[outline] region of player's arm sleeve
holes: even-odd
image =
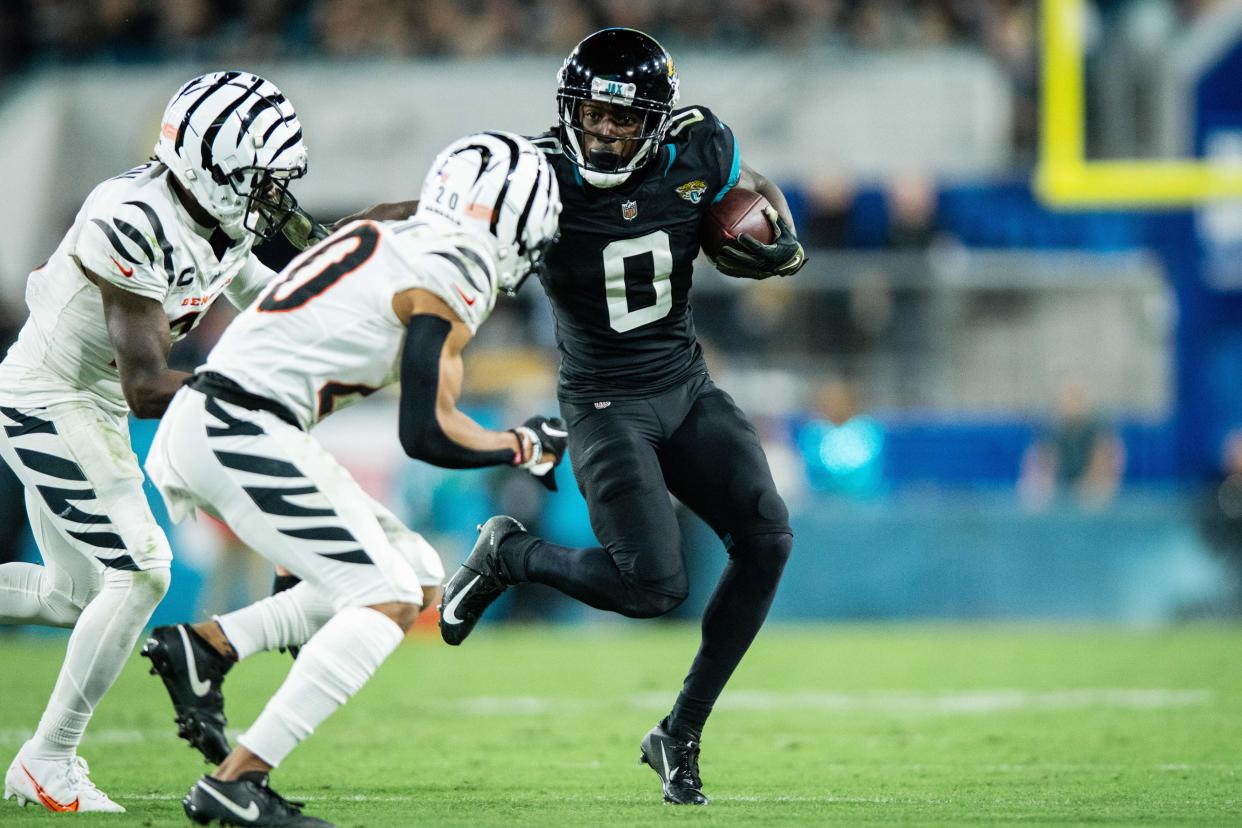
[[[269,285],[276,276],[276,272],[265,265],[252,253],[240,271],[225,289],[225,294],[231,303],[239,310],[245,309],[257,299]]]
[[[152,245],[152,239],[142,231],[136,223],[132,223],[124,217],[99,215],[89,218],[78,235],[72,254],[79,267],[91,273],[96,278],[127,292],[162,303],[168,294],[169,280],[163,264],[163,259]]]
[[[400,384],[399,439],[408,456],[445,468],[473,468],[514,464],[515,453],[513,449],[476,450],[460,444],[444,432],[437,411],[442,402],[441,381],[443,348],[453,325],[446,319],[432,314],[416,314],[410,317],[401,361]]]

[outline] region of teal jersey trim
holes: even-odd
[[[729,177],[726,183],[716,195],[712,202],[713,204],[718,202],[739,182],[741,169],[740,148],[735,135],[733,141],[733,157]]]
[[[673,165],[677,155],[677,151],[675,145],[671,144],[666,144],[665,146],[668,150],[668,158],[663,173],[665,178]]]

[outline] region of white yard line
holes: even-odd
[[[900,691],[848,693],[800,690],[780,691],[728,690],[715,709],[752,712],[777,711],[861,712],[934,716],[982,715],[1015,712],[1098,710],[1142,711],[1204,707],[1216,702],[1217,692],[1208,689],[1134,688],[1083,688],[1052,690],[1009,689],[954,692]],[[537,696],[476,696],[449,700],[427,699],[417,706],[434,711],[477,716],[539,716],[572,713],[589,713],[617,707],[617,700]],[[173,743],[177,741],[172,726],[147,729],[89,728],[86,738],[87,750],[93,745],[121,745],[154,741]],[[659,712],[668,708],[671,694],[648,692],[630,696],[622,702],[634,709]],[[0,728],[0,746],[19,746],[33,734],[30,728]],[[1179,764],[1159,767],[1163,771],[1180,770]]]
[[[848,693],[820,691],[765,691],[727,690],[716,706],[717,710],[761,711],[794,710],[849,712],[860,711],[933,715],[964,715],[1027,711],[1061,711],[1090,709],[1155,710],[1207,706],[1215,701],[1216,691],[1206,689],[1132,688],[1075,688],[1056,690],[990,689],[956,692],[900,691]],[[427,701],[428,706],[450,709],[465,715],[540,715],[571,712],[588,712],[613,705],[613,701],[539,696],[475,696],[446,701]],[[661,711],[670,704],[670,693],[650,692],[630,696],[626,701],[632,708]]]
[[[717,705],[717,709],[750,710],[781,710],[788,709],[891,712],[937,714],[974,714],[1015,711],[1052,711],[1091,709],[1151,710],[1205,706],[1213,702],[1216,694],[1212,690],[1089,688],[1043,691],[1016,689],[996,689],[941,693],[917,691],[900,691],[869,693],[839,693],[808,691],[772,692],[740,690],[726,693]],[[640,699],[657,708],[669,705],[665,694],[644,694]]]
[[[117,729],[111,728],[87,729],[86,741],[88,748],[91,743],[100,744],[131,744],[155,740],[166,741],[176,740],[175,733],[171,727],[167,729]],[[0,745],[20,745],[33,736],[33,729],[8,728],[0,730]]]

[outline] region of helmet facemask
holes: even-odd
[[[577,165],[584,170],[607,175],[629,173],[642,167],[653,155],[656,148],[666,132],[671,112],[670,106],[640,99],[616,97],[599,94],[580,94],[575,90],[563,90],[557,95],[560,112],[560,122],[564,131],[566,152]],[[582,105],[589,101],[612,104],[632,111],[642,121],[636,135],[624,137],[593,132],[582,124]],[[589,136],[616,145],[619,150],[630,145],[638,145],[632,155],[624,161],[626,152],[606,153],[597,150],[587,152],[584,137]],[[615,158],[610,164],[609,154]]]
[[[661,45],[647,34],[630,29],[612,28],[594,33],[579,43],[564,62],[558,74],[558,114],[564,153],[575,163],[583,179],[597,187],[614,187],[626,181],[631,174],[653,160],[664,137],[679,96],[679,80],[671,59]],[[582,109],[588,101],[623,108],[640,119],[636,135],[604,135],[593,131],[583,122]],[[618,152],[609,152],[607,148],[587,148],[587,136],[616,148]]]
[[[546,256],[551,247],[559,240],[560,234],[558,229],[553,235],[544,237],[534,244],[528,247],[526,239],[519,240],[517,247],[518,256],[528,262],[527,270],[520,276],[512,286],[502,286],[502,291],[509,296],[515,296],[522,286],[532,275],[541,280],[545,274],[547,267]]]
[[[226,178],[229,186],[237,196],[245,201],[244,229],[255,235],[261,241],[270,241],[299,209],[297,199],[289,190],[290,184],[304,174],[305,170],[301,168],[283,169],[269,169],[258,167],[248,167],[234,172]]]

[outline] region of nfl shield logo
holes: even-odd
[[[621,206],[623,219],[627,221],[632,220],[637,216],[637,206],[636,201],[624,201]]]

